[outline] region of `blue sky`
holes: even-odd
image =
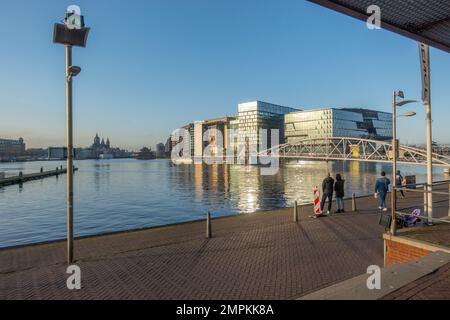
[[[87,24],[92,28],[87,49],[74,48],[74,63],[84,68],[74,85],[75,101],[74,125],[76,146],[88,146],[96,132],[111,139],[113,145],[136,150],[144,145],[153,147],[158,142],[165,141],[171,130],[192,121],[236,113],[238,103],[256,99],[294,107],[309,109],[319,107],[367,107],[390,112],[392,89],[403,89],[409,98],[420,99],[420,74],[417,43],[384,30],[368,30],[364,23],[301,0],[266,1],[254,0],[114,0],[78,1],[50,0],[36,1],[10,0],[1,2],[0,33],[3,45],[0,51],[0,137],[23,137],[30,147],[65,144],[64,47],[52,44],[52,25],[63,18],[66,7],[71,4],[80,5]],[[450,72],[450,55],[432,48],[432,93],[434,137],[438,142],[449,143],[450,95],[448,76]],[[399,135],[404,143],[421,143],[425,141],[425,107],[418,104],[409,108],[419,113],[415,119],[399,119]]]

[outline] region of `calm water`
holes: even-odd
[[[218,165],[214,166],[188,165],[174,166],[169,160],[140,161],[131,159],[117,160],[79,161],[74,164],[80,169],[75,175],[75,235],[78,236],[166,224],[203,218],[206,211],[210,210],[214,216],[219,216],[259,211],[288,206],[296,199],[302,202],[312,202],[312,188],[320,184],[327,171],[334,173],[342,172],[346,181],[346,191],[349,196],[353,191],[359,195],[372,193],[377,173],[383,170],[390,172],[390,167],[386,165],[352,162],[302,162],[295,164],[282,166],[276,176],[261,176],[257,166],[232,166]],[[64,238],[66,230],[65,174],[58,178],[54,177],[26,183],[21,186],[0,187],[0,247]],[[0,171],[5,171],[7,175],[16,175],[20,170],[25,173],[38,171],[42,165],[46,171],[65,164],[62,162],[30,162],[26,163],[0,163]],[[417,174],[417,182],[426,181],[425,168],[414,166],[399,166],[405,174]],[[437,175],[436,179],[442,179],[443,175]],[[442,169],[437,169],[437,173],[442,173]]]

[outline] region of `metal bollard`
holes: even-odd
[[[354,192],[352,195],[352,211],[355,212],[357,211],[356,200],[356,196]]]
[[[298,222],[298,206],[297,201],[294,201],[294,216],[293,218],[294,222]]]
[[[424,184],[423,188],[424,190],[424,199],[423,204],[424,202],[424,206],[423,213],[424,211],[424,216],[428,217],[428,196],[427,189],[428,191],[427,184]]]
[[[206,238],[212,238],[211,221],[211,216],[210,212],[207,213],[206,228]]]

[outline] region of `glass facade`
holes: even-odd
[[[229,137],[229,149],[232,153],[233,156],[236,156],[238,152],[238,147],[239,119],[235,118],[237,119],[230,121],[230,125],[231,133],[232,133]]]
[[[385,140],[392,139],[392,114],[390,113],[383,112],[365,109],[350,109],[342,109],[349,111],[361,114],[364,120],[365,128],[368,132],[369,137],[373,137],[379,140]]]
[[[254,146],[259,150],[260,139],[259,134],[260,129],[277,129],[280,130],[280,139],[283,139],[284,135],[284,115],[290,112],[299,111],[296,109],[277,105],[259,101],[245,103],[239,104],[239,112],[238,116],[239,128],[239,134],[238,141],[239,145],[244,146],[248,151],[248,146]],[[283,143],[283,141],[271,141],[270,130],[269,130],[268,135],[267,148]]]
[[[386,140],[392,138],[392,114],[364,109],[337,109],[329,108],[327,109],[312,110],[290,113],[285,115],[285,138],[287,143],[292,143],[299,140],[319,138],[342,137],[368,138],[378,140]]]

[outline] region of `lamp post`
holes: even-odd
[[[433,211],[433,195],[432,191],[433,185],[433,152],[432,129],[431,102],[430,55],[429,46],[419,42],[419,46],[422,81],[422,100],[426,107],[426,129],[427,151],[427,183],[426,188],[427,192],[426,197],[426,205],[428,220],[428,225],[432,225]]]
[[[392,123],[393,127],[392,134],[392,168],[393,172],[392,176],[393,178],[392,185],[393,185],[391,197],[392,216],[391,227],[391,234],[395,236],[396,230],[396,218],[397,196],[396,186],[397,163],[397,156],[398,142],[396,133],[397,127],[396,129],[397,117],[411,117],[417,115],[413,112],[406,112],[398,116],[397,115],[397,108],[408,104],[418,102],[414,100],[403,100],[397,103],[397,98],[404,99],[404,95],[403,91],[393,91],[393,98],[392,109],[393,107],[392,116]]]
[[[70,6],[67,10],[64,24],[55,23],[53,39],[54,43],[63,44],[66,50],[66,129],[67,151],[67,263],[70,264],[74,262],[74,244],[73,221],[73,145],[72,92],[72,79],[81,72],[81,68],[72,65],[72,46],[86,47],[88,34],[90,29],[84,27],[84,18],[81,14],[81,10],[76,6]]]

